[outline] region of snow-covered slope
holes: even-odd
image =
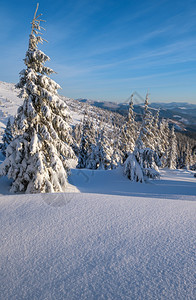
[[[2,135],[6,126],[8,118],[9,117],[13,117],[16,113],[18,108],[21,104],[22,103],[22,99],[18,97],[19,92],[18,89],[16,89],[14,84],[2,82],[0,80],[0,140],[1,142]]]
[[[1,82],[0,80],[0,137],[1,137],[6,125],[8,117],[12,117],[16,114],[18,107],[22,104],[23,100],[23,99],[19,98],[18,95],[20,91],[20,90],[15,88],[15,85],[11,83]],[[79,110],[76,112],[71,109],[70,112],[72,119],[73,117],[72,124],[74,124],[78,122],[82,119],[83,115]],[[73,100],[66,97],[62,97],[64,101],[71,103]],[[68,107],[72,108],[71,106]]]
[[[15,84],[11,83],[1,82],[0,80],[0,143],[7,123],[8,117],[14,118],[12,117],[16,114],[18,107],[22,104],[23,100],[17,96],[20,92],[20,90],[15,88]],[[109,119],[116,118],[121,124],[124,117],[118,114],[103,110],[103,109],[92,106],[87,103],[82,103],[78,101],[64,96],[60,96],[61,99],[66,102],[72,119],[70,123],[72,125],[79,123],[83,118],[86,111],[88,114],[95,123],[99,119],[108,118]],[[107,128],[107,123],[106,126]]]
[[[6,195],[6,186],[8,182],[2,178],[0,184],[4,189],[0,198],[1,242],[1,284],[0,291],[2,299],[133,299],[194,299],[194,292],[196,212],[196,184],[191,173],[183,171],[162,171],[163,179],[152,184],[132,184],[127,178],[122,178],[120,171],[101,171],[97,172],[74,170],[70,179],[82,193],[47,194],[27,195]]]
[[[2,82],[0,80],[0,111],[1,117],[6,116],[12,116],[16,113],[17,109],[21,104],[23,100],[22,99],[18,97],[19,91],[20,90],[16,89],[14,84],[10,83]]]

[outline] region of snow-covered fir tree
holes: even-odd
[[[177,142],[175,132],[174,125],[170,131],[169,142],[168,152],[167,161],[167,167],[169,167],[171,169],[176,169],[177,157]]]
[[[96,144],[95,136],[96,134],[93,122],[89,120],[89,117],[85,114],[83,122],[82,135],[81,139],[80,144],[78,159],[78,163],[77,168],[90,168],[94,169],[94,167],[92,166],[90,166],[92,158],[91,154]],[[93,164],[95,163],[93,160]]]
[[[185,163],[186,169],[189,169],[192,164],[192,155],[190,146],[189,142],[187,142],[186,149],[186,154]]]
[[[140,182],[143,183],[144,181],[144,176],[143,171],[139,163],[136,158],[135,153],[131,153],[127,159],[126,160],[124,166],[124,173],[126,177],[132,181]]]
[[[136,121],[135,120],[135,114],[133,110],[133,93],[131,96],[131,100],[129,104],[129,110],[128,117],[127,128],[129,135],[129,142],[130,152],[132,152],[133,151],[135,147],[135,143],[137,139],[139,133],[138,130],[138,125]]]
[[[127,124],[124,124],[121,129],[120,136],[121,141],[120,146],[122,157],[123,163],[126,160],[131,151],[130,150],[130,146],[132,147],[132,143],[131,146],[129,142],[130,141],[129,136],[129,130],[127,128]]]
[[[112,150],[111,161],[111,169],[115,169],[116,168],[123,163],[123,157],[124,155],[122,154],[121,147],[120,130],[117,126],[113,126],[112,128],[111,143]]]
[[[44,42],[40,34],[41,29],[39,16],[36,17],[38,5],[32,23],[32,28],[29,40],[29,46],[24,61],[27,68],[20,73],[21,77],[18,86],[23,89],[24,101],[23,105],[19,107],[15,121],[17,127],[20,134],[16,136],[7,148],[6,157],[0,168],[1,175],[5,175],[13,179],[12,188],[11,190],[15,192],[38,193],[43,192],[60,192],[66,190],[67,180],[67,171],[69,168],[69,159],[75,157],[74,153],[70,145],[72,142],[72,138],[70,134],[69,115],[66,104],[59,97],[57,91],[60,87],[57,83],[47,76],[55,72],[43,64],[50,59],[47,55],[38,49],[38,44]]]
[[[128,118],[127,122],[122,126],[121,132],[120,137],[121,135],[121,150],[123,158],[123,162],[126,160],[130,153],[132,153],[134,149],[136,140],[138,134],[137,129],[137,125],[135,121],[135,118],[133,110],[133,95],[131,95],[131,99],[129,103],[129,107]]]
[[[158,153],[154,150],[149,148],[139,149],[135,148],[135,149],[133,153],[141,168],[144,176],[144,180],[146,178],[153,178],[151,179],[160,178],[159,167],[161,167],[161,162],[159,158]]]
[[[134,117],[133,104],[133,96],[134,96],[132,93],[131,98],[129,104],[128,118],[128,122],[132,122],[133,119],[134,121]]]
[[[167,119],[162,119],[162,121],[160,123],[160,141],[159,148],[158,152],[161,158],[161,163],[163,168],[169,166],[167,165],[168,161],[168,157],[169,145],[169,141],[170,131],[168,121]]]
[[[144,113],[143,114],[142,122],[140,130],[139,135],[136,142],[136,148],[140,149],[149,148],[155,150],[155,136],[153,132],[153,117],[148,107],[149,103],[148,92],[145,99]]]
[[[188,168],[192,169],[192,167],[196,162],[196,148],[195,139],[193,139],[188,136],[188,132],[182,132],[184,133],[176,132],[177,146],[177,165],[176,167],[180,169],[183,168]]]
[[[157,110],[157,111],[154,117],[153,116],[152,128],[152,132],[154,136],[154,147],[157,152],[160,158],[163,154],[162,145],[160,129],[159,114],[159,110]]]
[[[1,146],[1,150],[4,156],[6,155],[6,150],[8,146],[11,142],[13,140],[14,132],[13,132],[14,130],[12,125],[11,122],[10,118],[8,118],[7,124],[4,132],[2,140],[3,142]]]
[[[124,164],[124,173],[130,180],[139,182],[143,182],[148,178],[155,179],[160,177],[159,169],[158,169],[161,165],[161,163],[158,155],[157,152],[149,148],[140,149],[136,148],[135,149],[132,154],[131,153],[127,159]]]
[[[82,134],[82,124],[81,122],[79,123],[74,126],[73,127],[72,131],[73,141],[72,147],[76,156],[78,157],[79,155],[79,151],[80,145]]]
[[[113,150],[107,137],[106,136],[104,128],[101,128],[98,133],[97,144],[95,148],[94,149],[94,156],[96,159],[97,164],[97,168],[106,170],[111,168],[111,159],[113,152]]]
[[[143,182],[146,178],[150,178],[154,179],[160,176],[158,168],[161,164],[158,154],[155,149],[155,143],[156,136],[153,132],[152,126],[153,119],[151,114],[148,109],[148,93],[145,100],[145,106],[143,118],[141,127],[139,135],[137,140],[135,144],[135,148],[133,152],[129,156],[125,162],[124,167],[124,173],[130,180],[135,181]]]

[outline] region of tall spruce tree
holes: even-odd
[[[73,142],[72,147],[76,156],[77,156],[78,158],[80,145],[82,133],[82,126],[83,126],[81,122],[79,123],[74,126],[73,127],[72,132]]]
[[[117,126],[113,126],[112,128],[111,143],[112,150],[111,161],[111,169],[115,169],[116,168],[123,163],[122,159],[123,157],[121,149],[120,131],[120,130]]]
[[[111,168],[111,160],[113,152],[113,150],[107,137],[105,133],[105,132],[104,128],[101,128],[98,133],[97,144],[95,150],[95,155],[97,163],[97,167],[100,169],[104,169],[106,170]]]
[[[167,167],[168,165],[168,159],[169,141],[170,131],[169,127],[168,120],[164,119],[163,118],[160,124],[160,138],[159,155],[160,153],[162,167]]]
[[[121,150],[123,158],[123,162],[126,160],[130,153],[132,153],[134,149],[136,140],[138,134],[137,129],[137,125],[135,121],[135,116],[133,110],[133,95],[131,95],[131,99],[129,103],[128,119],[126,123],[122,126],[120,137],[121,137]]]
[[[158,109],[157,111],[154,117],[153,116],[152,128],[152,132],[154,136],[154,147],[157,152],[159,156],[160,157],[161,157],[163,153],[162,154],[161,140],[160,127],[159,116],[159,112],[160,112]]]
[[[192,163],[192,159],[191,150],[189,142],[187,142],[186,148],[186,152],[185,165],[187,169],[189,169]]]
[[[171,169],[176,169],[177,157],[177,142],[175,132],[174,125],[170,131],[169,142],[168,152],[167,161],[167,167],[169,167]]]
[[[89,161],[93,159],[91,155],[96,144],[95,135],[95,130],[93,122],[90,121],[88,116],[85,113],[84,117],[83,122],[82,134],[80,143],[78,161],[77,168],[90,168],[94,169],[94,167],[89,165],[92,163],[91,162]],[[94,164],[95,163],[94,161],[92,162]]]
[[[155,136],[153,132],[153,117],[149,109],[149,103],[148,92],[145,99],[144,111],[142,120],[142,124],[140,130],[139,135],[136,142],[136,148],[140,149],[149,148],[155,150]]]
[[[124,166],[124,173],[130,180],[135,181],[144,182],[145,178],[150,178],[154,179],[160,176],[158,169],[161,165],[158,154],[155,149],[155,141],[156,137],[153,131],[153,118],[148,108],[148,93],[146,96],[144,113],[139,135],[135,145],[134,151],[129,156],[126,160]]]
[[[129,135],[129,151],[132,153],[135,147],[135,143],[137,139],[138,135],[138,126],[136,121],[135,120],[135,114],[133,110],[133,95],[132,93],[131,98],[129,105],[129,109],[128,118],[127,127]]]
[[[129,136],[129,130],[127,129],[127,125],[126,123],[124,124],[123,125],[121,129],[120,136],[121,143],[120,144],[121,155],[122,153],[122,157],[123,163],[127,158],[128,156],[130,151]]]
[[[32,28],[29,39],[29,46],[24,61],[27,68],[20,73],[20,80],[18,86],[23,89],[24,103],[19,107],[15,121],[15,126],[17,126],[19,133],[10,144],[7,149],[6,158],[0,168],[1,175],[6,175],[14,180],[13,181],[11,190],[15,192],[37,193],[44,192],[61,192],[66,190],[67,180],[67,171],[69,168],[69,159],[74,157],[74,152],[70,146],[71,142],[70,127],[68,123],[70,117],[65,102],[59,98],[57,91],[60,87],[57,83],[47,76],[55,72],[43,64],[51,59],[45,53],[38,49],[38,44],[44,42],[40,32],[42,28],[40,25],[41,21],[37,15],[38,5],[32,23]]]

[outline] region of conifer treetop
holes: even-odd
[[[128,117],[129,121],[133,120],[134,119],[133,106],[133,96],[134,96],[132,93],[131,98],[129,104],[129,112]]]
[[[34,15],[34,17],[31,23],[32,24],[31,29],[32,29],[30,35],[30,37],[31,37],[35,38],[36,35],[41,34],[42,36],[41,29],[45,30],[44,28],[40,26],[41,21],[42,22],[45,22],[45,20],[42,20],[38,18],[43,15],[41,14],[40,13],[37,17],[36,15],[38,10],[39,4],[38,2],[37,5]],[[43,40],[42,38],[41,40],[39,36],[39,39],[38,39],[36,44],[32,43],[31,44],[32,40],[31,38],[30,38],[29,43],[29,50],[33,50],[38,47],[37,46],[37,45],[40,41],[42,44]]]
[[[145,100],[145,114],[148,110],[149,100],[149,93],[147,92]]]
[[[36,81],[38,75],[40,75],[39,81],[43,81],[45,75],[50,75],[55,72],[50,68],[45,66],[45,62],[50,60],[50,57],[48,56],[42,51],[38,49],[38,43],[43,44],[44,41],[47,42],[46,40],[42,38],[42,30],[46,30],[44,28],[40,26],[41,21],[42,22],[46,22],[44,20],[40,19],[41,14],[37,15],[39,4],[37,4],[33,19],[31,23],[31,32],[29,36],[29,43],[25,58],[24,57],[24,62],[27,68],[22,70],[20,73],[20,78],[19,82],[16,86],[16,87],[24,89],[23,90],[20,95],[25,97],[26,93],[25,88],[26,88],[28,84],[26,83],[30,80],[35,82],[35,79]],[[59,85],[55,83],[52,79],[49,79],[50,83],[49,85],[54,87],[55,89],[59,89],[60,87]]]

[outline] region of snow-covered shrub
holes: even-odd
[[[190,165],[190,170],[195,171],[196,171],[196,163],[194,164],[191,166]]]
[[[160,176],[158,167],[162,166],[158,155],[157,152],[149,148],[144,148],[146,149],[135,149],[133,153],[141,168],[143,173],[144,177],[149,178],[156,179],[154,178],[159,178],[159,176]]]
[[[143,182],[148,178],[155,179],[160,177],[159,169],[157,168],[161,166],[161,163],[158,154],[154,150],[147,148],[145,149],[135,149],[129,156],[125,162],[124,168],[124,172],[125,174],[130,180],[139,182]]]
[[[139,164],[134,154],[130,154],[128,158],[126,160],[124,166],[124,173],[131,181],[142,182],[140,183],[144,182],[144,178],[141,166]]]
[[[6,155],[6,150],[8,146],[13,139],[13,135],[14,135],[13,131],[13,127],[11,123],[10,118],[8,118],[7,124],[4,132],[2,140],[3,142],[0,147],[2,152],[5,157]]]

